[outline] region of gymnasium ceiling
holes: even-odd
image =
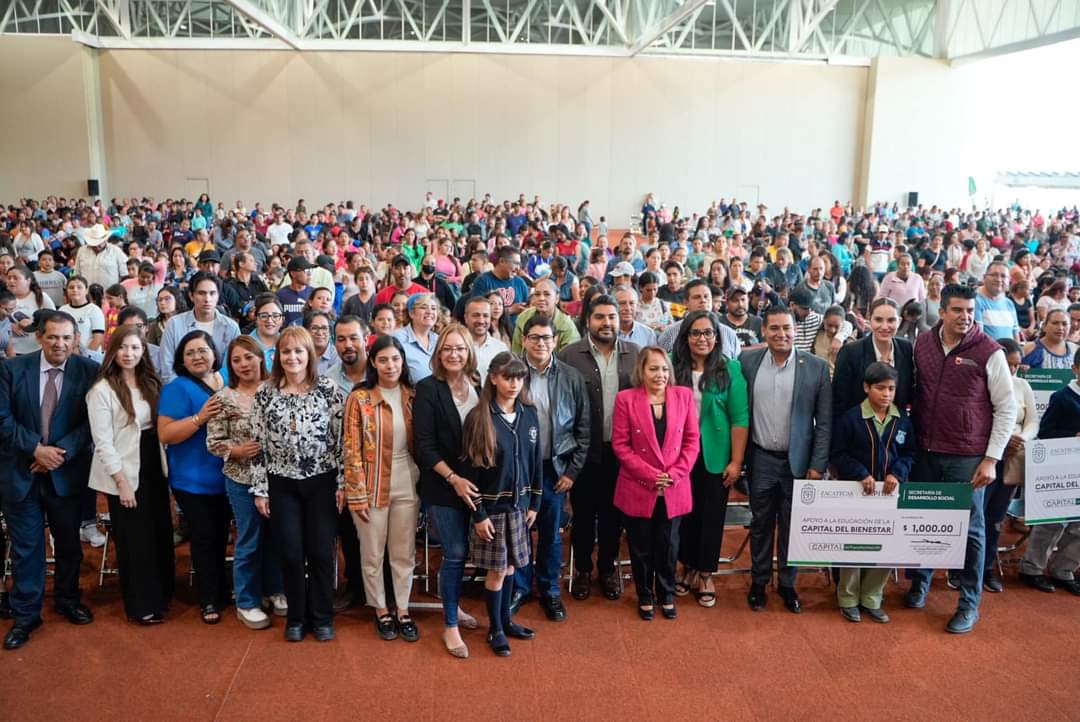
[[[964,62],[1080,37],[1080,0],[0,0],[0,34],[68,35],[78,42],[101,48],[274,48],[300,50],[373,50],[623,56],[675,54],[862,64],[876,56],[918,56]]]

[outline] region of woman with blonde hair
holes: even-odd
[[[260,450],[252,459],[251,478],[256,507],[263,516],[271,519],[271,528],[279,550],[285,594],[288,605],[285,639],[291,642],[301,642],[309,628],[317,641],[329,641],[335,637],[333,618],[334,550],[337,516],[344,503],[341,456],[342,393],[333,380],[317,374],[318,360],[310,334],[302,327],[289,327],[283,331],[277,343],[270,379],[256,392],[252,412],[252,438],[259,441]]]
[[[443,331],[436,344],[431,362],[432,374],[417,384],[413,408],[415,454],[420,471],[420,497],[437,529],[442,546],[442,561],[439,572],[439,590],[443,605],[444,623],[443,641],[451,655],[461,658],[468,657],[468,648],[462,640],[457,626],[476,629],[476,620],[460,610],[459,603],[465,562],[468,556],[470,512],[474,511],[478,494],[475,484],[465,477],[468,467],[461,457],[463,424],[466,417],[479,402],[476,353],[466,327],[451,323]]]

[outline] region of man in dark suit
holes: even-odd
[[[795,318],[789,308],[774,306],[765,311],[764,336],[768,347],[742,352],[740,360],[747,382],[751,412],[750,432],[751,436],[749,497],[752,514],[751,531],[752,583],[747,602],[755,612],[766,607],[765,587],[772,579],[774,539],[779,524],[778,556],[779,570],[779,593],[789,611],[799,614],[801,606],[795,587],[797,569],[786,564],[794,478],[821,479],[828,463],[832,423],[831,390],[827,363],[823,359],[795,349]]]
[[[0,494],[11,540],[11,555],[15,580],[10,602],[15,622],[3,640],[4,649],[16,649],[28,642],[31,632],[40,626],[45,584],[46,559],[44,525],[46,518],[54,541],[55,564],[54,589],[56,611],[74,624],[89,624],[94,617],[80,601],[79,575],[82,553],[79,535],[80,515],[79,496],[87,485],[91,456],[91,442],[85,397],[98,372],[98,364],[73,354],[77,342],[76,321],[64,312],[52,312],[37,319],[37,337],[42,350],[0,364]]]
[[[914,389],[914,364],[912,343],[906,339],[895,337],[900,321],[899,309],[892,299],[880,298],[871,303],[869,323],[872,333],[856,342],[844,345],[838,354],[832,384],[833,419],[837,418],[849,409],[861,403],[866,397],[862,382],[866,369],[873,363],[879,361],[893,366],[898,372],[895,401],[896,407],[910,410]]]
[[[613,297],[603,294],[593,297],[587,308],[587,332],[584,338],[566,347],[558,356],[559,360],[576,369],[583,378],[588,396],[591,433],[586,463],[579,477],[581,483],[574,483],[569,490],[574,514],[571,536],[575,567],[571,594],[580,601],[589,597],[594,542],[597,549],[596,563],[604,596],[610,600],[618,600],[622,592],[616,564],[622,529],[621,515],[614,505],[614,492],[619,466],[611,445],[612,422],[615,397],[619,391],[630,387],[630,380],[639,349],[637,345],[617,339],[618,321],[617,303]]]

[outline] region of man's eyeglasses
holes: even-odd
[[[554,341],[555,337],[554,335],[529,334],[525,337],[529,342],[538,343],[550,343]]]

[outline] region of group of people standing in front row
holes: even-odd
[[[974,321],[975,291],[951,284],[943,289],[938,326],[912,344],[896,338],[897,304],[882,298],[871,308],[872,335],[841,348],[832,380],[825,359],[795,348],[797,320],[789,308],[777,305],[763,313],[763,346],[741,352],[712,310],[691,310],[675,327],[670,350],[620,339],[619,302],[602,292],[587,301],[582,339],[563,345],[555,314],[531,313],[520,327],[521,354],[482,355],[469,328],[455,323],[425,336],[379,335],[369,344],[362,320],[343,314],[333,327],[339,364],[321,374],[316,343],[306,328],[288,327],[268,351],[255,336],[223,332],[213,321],[176,317],[165,329],[173,359],[163,375],[138,319],[113,331],[100,366],[77,354],[78,322],[63,311],[42,314],[36,333],[41,350],[0,364],[0,484],[15,576],[6,649],[22,647],[41,623],[45,573],[44,520],[55,540],[55,609],[74,625],[94,619],[79,597],[79,493],[86,484],[107,498],[125,612],[134,623],[163,623],[175,589],[170,488],[191,527],[191,553],[202,621],[216,624],[232,598],[245,626],[270,627],[270,613],[286,617],[285,639],[334,638],[334,566],[338,536],[382,639],[418,640],[421,632],[409,612],[418,516],[422,504],[442,543],[439,589],[444,611],[443,642],[451,656],[469,656],[461,630],[479,626],[459,605],[466,563],[484,572],[488,646],[499,656],[510,655],[510,640],[531,640],[536,632],[513,621],[513,612],[535,593],[548,620],[562,621],[560,527],[567,493],[573,506],[571,596],[582,601],[591,594],[594,568],[605,599],[621,597],[617,552],[626,530],[640,619],[677,618],[676,598],[693,593],[701,606],[712,607],[729,490],[746,473],[752,515],[750,608],[764,610],[778,552],[776,589],[788,611],[801,612],[795,569],[786,563],[793,480],[833,475],[892,493],[908,479],[973,485],[966,563],[955,581],[961,599],[947,630],[962,634],[975,628],[983,587],[1000,592],[1000,579],[983,578],[995,554],[1003,460],[1030,439],[1034,409],[1014,375],[1021,349],[987,336]],[[1051,525],[1029,548],[1025,574],[1080,595],[1077,525]],[[845,619],[890,621],[882,606],[885,576],[870,570],[844,570],[837,598]],[[1076,436],[1080,431],[1077,382],[1055,395],[1039,435]],[[905,606],[924,607],[932,571],[913,572]],[[194,301],[215,305],[218,280],[209,275],[192,278]],[[225,565],[231,518],[236,526],[231,589]]]

